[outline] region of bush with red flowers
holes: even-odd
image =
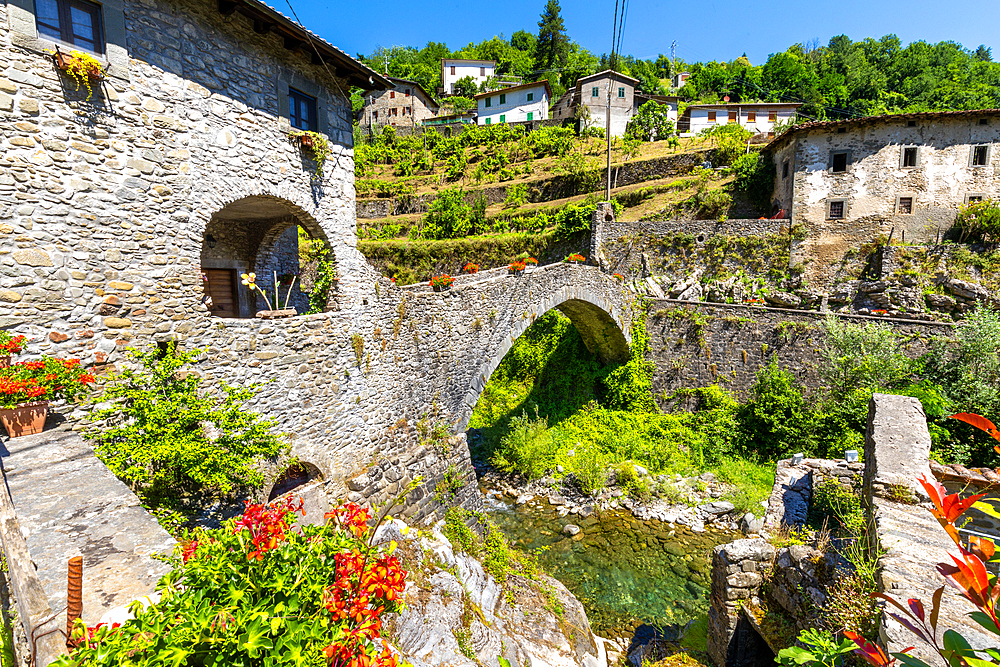
[[[477,273],[480,269],[479,265],[474,263],[470,262],[464,266],[462,270],[466,273],[473,274]]]
[[[526,262],[522,260],[516,260],[508,265],[508,269],[512,272],[516,273],[525,271],[526,266]]]
[[[0,330],[0,355],[13,355],[18,354],[23,350],[27,340],[24,335],[12,336],[7,330]]]
[[[613,277],[620,282],[624,282],[624,280],[625,280],[623,275],[619,273],[615,273],[614,272]]]
[[[267,506],[248,503],[243,515],[217,529],[192,533],[176,549],[170,561],[174,568],[157,584],[162,596],[159,602],[136,612],[136,617],[118,627],[102,625],[89,628],[78,620],[73,636],[78,643],[70,655],[55,663],[61,667],[162,664],[167,655],[174,664],[269,666],[328,665],[332,667],[397,667],[398,661],[381,636],[383,615],[400,610],[407,574],[393,554],[394,543],[384,549],[373,545],[370,511],[350,502],[327,514],[324,525],[296,525],[296,515],[302,512],[302,500],[284,499]]]
[[[585,257],[577,253],[572,253],[565,258],[563,262],[572,263],[582,263],[586,261]]]
[[[454,282],[454,278],[447,274],[437,276],[433,276],[429,282],[430,286],[437,289],[445,289],[450,287]]]
[[[40,360],[20,362],[0,369],[0,408],[11,408],[21,404],[46,400],[51,401],[61,399],[70,401],[87,390],[89,386],[95,382],[94,376],[82,367],[78,359],[64,359],[45,357]]]

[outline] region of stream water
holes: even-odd
[[[684,527],[657,521],[640,521],[622,509],[605,511],[586,518],[570,515],[560,519],[557,509],[543,498],[521,505],[497,501],[492,504],[491,517],[519,549],[532,552],[542,549],[540,563],[582,601],[594,632],[602,636],[631,637],[636,627],[643,624],[662,626],[681,625],[708,611],[712,547],[733,540],[731,533],[708,529],[703,533],[695,533]],[[563,534],[563,528],[572,522],[583,530],[572,538]]]

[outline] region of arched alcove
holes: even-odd
[[[205,288],[205,303],[212,314],[222,317],[248,318],[265,309],[281,309],[286,303],[299,314],[307,313],[311,308],[310,298],[316,289],[317,250],[330,251],[326,236],[316,220],[288,201],[275,197],[262,195],[246,197],[230,203],[213,214],[202,235],[201,270]],[[242,285],[241,275],[255,272],[257,282],[267,294],[267,302],[260,293]],[[319,310],[325,310],[332,293],[318,299]],[[275,294],[275,277],[278,281],[278,290]]]
[[[321,472],[317,466],[304,462],[296,462],[289,466],[276,480],[268,495],[268,503],[273,500],[313,481],[322,481],[323,477]]]

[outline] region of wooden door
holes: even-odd
[[[237,293],[237,271],[230,269],[202,269],[207,278],[206,295],[211,298],[210,311],[215,316],[232,318],[239,317],[239,305]]]

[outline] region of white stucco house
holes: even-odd
[[[471,75],[477,87],[495,75],[496,61],[488,60],[441,59],[442,73],[442,93],[446,95],[454,94],[454,84],[459,80]]]
[[[548,119],[549,102],[551,98],[551,89],[546,79],[477,95],[478,111],[477,124],[482,125],[543,120]]]
[[[693,136],[706,129],[730,123],[738,123],[755,134],[768,134],[776,123],[786,122],[795,115],[801,104],[795,103],[721,103],[717,104],[691,105],[686,107],[677,124],[678,133],[682,136]]]

